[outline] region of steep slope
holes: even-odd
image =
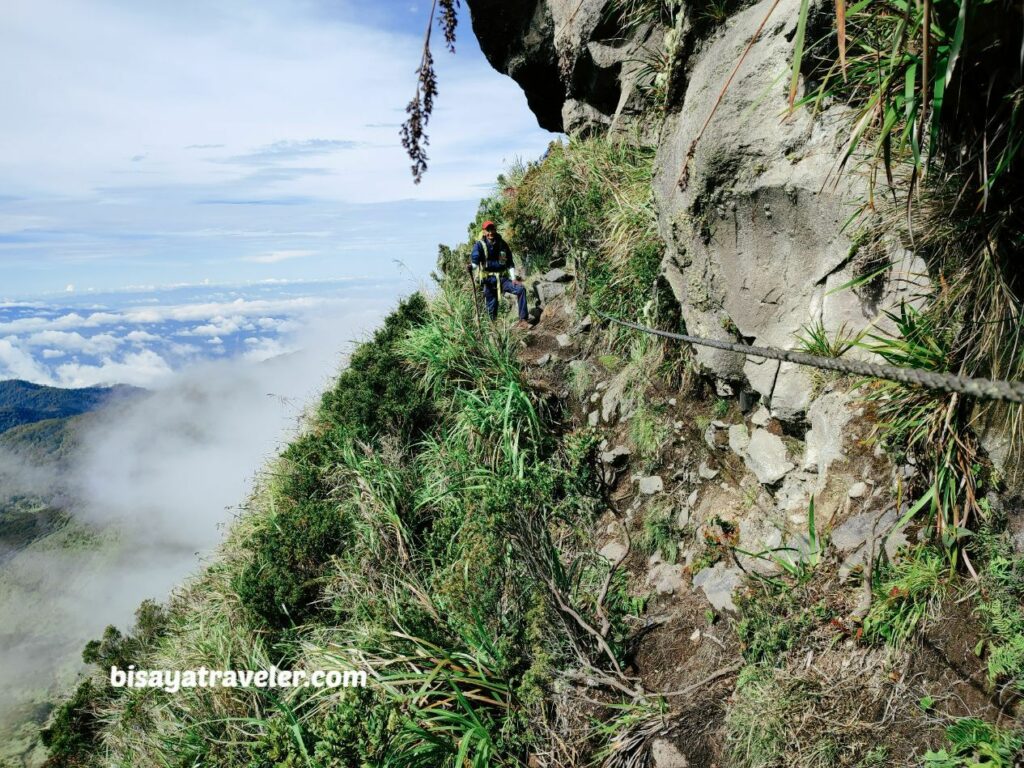
[[[543,125],[572,132],[541,160],[509,168],[469,229],[496,220],[529,267],[531,294],[544,306],[532,331],[484,320],[464,277],[469,243],[441,249],[434,295],[409,297],[354,357],[303,433],[270,468],[214,563],[125,636],[113,628],[89,648],[91,675],[53,715],[47,733],[52,765],[1011,767],[1022,760],[1021,693],[1024,691],[1024,545],[1010,463],[990,460],[976,430],[986,419],[1019,450],[1019,421],[958,395],[706,352],[606,322],[598,311],[674,332],[805,349],[824,357],[870,356],[902,367],[1019,376],[1015,264],[1007,256],[1020,226],[1003,192],[979,215],[977,185],[937,154],[921,183],[910,100],[873,124],[863,48],[871,34],[894,35],[898,95],[914,91],[919,39],[900,30],[939,30],[946,57],[941,83],[957,83],[949,48],[960,17],[985,22],[980,48],[963,48],[975,76],[990,51],[1003,49],[985,36],[994,11],[945,4],[934,18],[851,5],[845,72],[831,20],[815,3],[765,2],[686,6],[649,0],[469,0],[485,54],[522,84]],[[368,687],[337,689],[187,688],[178,691],[110,688],[106,676],[112,664],[140,669],[260,669],[366,672]],[[870,124],[878,155],[849,141],[851,126]],[[789,111],[791,73],[815,110]]]

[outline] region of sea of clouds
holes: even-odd
[[[80,451],[65,470],[29,465],[22,459],[0,456],[0,492],[33,492],[45,497],[66,499],[74,519],[116,543],[96,549],[31,548],[6,559],[0,567],[0,610],[5,626],[0,633],[0,725],[22,718],[30,701],[71,682],[85,641],[99,636],[107,624],[129,627],[135,608],[147,597],[162,601],[214,553],[228,523],[246,501],[257,473],[294,435],[304,414],[339,371],[354,343],[367,338],[400,297],[418,288],[408,280],[262,285],[237,288],[198,286],[6,305],[0,306],[0,376],[63,386],[125,383],[145,387],[146,392],[89,420]]]

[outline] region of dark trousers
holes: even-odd
[[[505,277],[501,283],[502,292],[514,295],[517,299],[519,320],[528,320],[528,307],[525,287]],[[498,310],[497,276],[485,277],[483,287],[486,309],[492,320],[496,319]]]

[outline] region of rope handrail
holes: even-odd
[[[622,326],[653,335],[740,354],[823,369],[904,383],[946,392],[963,394],[980,399],[1024,404],[1024,382],[1017,382],[967,377],[954,374],[855,360],[844,360],[819,356],[797,351],[768,347],[740,344],[684,334],[663,331],[611,316],[596,309],[595,314],[604,319]]]

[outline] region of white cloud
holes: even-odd
[[[150,349],[139,352],[126,354],[119,360],[106,358],[98,365],[91,365],[76,363],[69,363],[58,366],[56,372],[59,385],[65,387],[80,387],[110,385],[120,383],[143,387],[151,387],[168,378],[172,373],[172,368],[163,357]]]
[[[308,257],[317,253],[317,251],[305,250],[282,250],[253,256],[244,258],[243,260],[255,263],[264,264],[273,264],[288,260]]]
[[[246,345],[250,348],[243,354],[243,358],[249,361],[259,362],[271,359],[295,351],[295,348],[287,346],[277,339],[259,338],[250,337],[245,340]]]
[[[271,314],[294,314],[323,306],[327,300],[322,298],[307,296],[287,299],[248,299],[240,298],[224,302],[212,302],[146,307],[132,307],[118,313],[107,311],[94,312],[84,316],[74,311],[56,318],[38,317],[19,318],[0,324],[0,334],[21,334],[32,332],[94,328],[126,324],[137,325],[152,325],[170,321],[185,322],[211,322],[219,318],[240,318],[261,317]]]
[[[41,353],[44,359],[48,360],[64,357],[68,354],[65,350],[51,349],[43,349]]]
[[[53,380],[47,370],[34,359],[32,355],[17,346],[15,338],[7,337],[0,340],[0,379],[22,379],[43,384],[53,384]]]
[[[129,333],[124,337],[125,340],[134,344],[143,344],[160,340],[159,336],[143,331],[136,330]]]
[[[63,349],[69,352],[78,352],[91,355],[109,355],[116,351],[122,343],[120,339],[108,333],[86,337],[77,332],[57,331],[50,330],[33,334],[24,342],[30,346],[43,346]]]

